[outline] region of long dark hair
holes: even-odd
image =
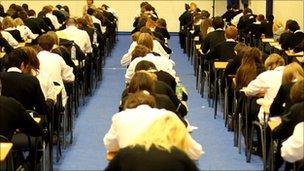
[[[236,76],[236,88],[239,89],[240,89],[246,86],[254,79],[255,79],[258,73],[257,72],[257,67],[262,66],[262,55],[261,51],[257,48],[253,48],[246,52],[245,52],[241,65],[237,71]]]

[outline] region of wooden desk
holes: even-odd
[[[40,117],[34,117],[32,118],[36,121],[34,122],[40,123],[41,119]]]
[[[195,36],[197,37],[194,37],[194,41],[199,41],[199,36]]]
[[[271,130],[273,130],[282,123],[281,122],[280,120],[269,120],[268,122],[268,126],[269,126]]]
[[[11,143],[0,143],[0,161],[4,161],[12,148],[13,144]]]
[[[18,43],[18,47],[24,47],[25,46],[25,42],[20,42],[22,43]]]
[[[4,52],[0,52],[0,59],[4,57],[6,53]]]
[[[281,45],[279,44],[280,45],[276,45],[273,47],[281,51],[282,49]]]
[[[279,42],[270,42],[270,44],[269,42],[270,46],[274,47],[280,45]]]
[[[214,62],[214,68],[217,69],[225,69],[228,64],[228,62]]]
[[[201,47],[201,44],[198,44],[196,45],[195,46],[198,51]]]
[[[274,43],[276,41],[272,38],[263,38],[262,41],[264,43]]]
[[[291,57],[300,57],[304,56],[303,50],[302,52],[295,53],[292,49],[291,51],[285,51],[286,54]]]

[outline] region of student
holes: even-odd
[[[150,95],[146,92],[141,91],[130,95],[126,101],[124,107],[127,108],[123,111],[116,114],[112,117],[112,124],[110,129],[104,138],[104,143],[108,151],[112,152],[112,151],[116,152],[120,149],[132,145],[132,142],[140,135],[151,125],[159,118],[165,115],[171,115],[178,120],[179,126],[186,130],[186,128],[183,124],[174,113],[168,111],[164,109],[158,109],[154,108],[155,104],[155,100],[153,96]],[[185,141],[188,141],[187,145],[183,148],[190,158],[194,160],[198,160],[203,153],[201,145],[196,142],[190,135],[191,134],[186,133]]]
[[[189,152],[189,145],[190,143],[188,138],[190,135],[186,129],[177,117],[169,113],[165,113],[154,121],[147,129],[140,134],[132,141],[128,147],[121,149],[105,170],[108,171],[119,171],[117,170],[124,171],[130,170],[137,171],[142,171],[140,170],[150,171],[154,170],[163,171],[171,170],[178,171],[197,171],[198,169],[193,162],[187,155]]]

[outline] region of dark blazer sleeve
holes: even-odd
[[[275,139],[279,139],[283,140],[287,138],[292,135],[294,128],[295,127],[297,123],[304,121],[304,102],[302,102],[294,105],[290,108],[288,112],[281,117],[282,121],[282,123],[272,131],[272,137]]]
[[[36,89],[35,95],[33,95],[33,98],[35,106],[35,111],[40,115],[48,115],[48,110],[47,110],[48,108],[46,103],[45,98],[39,83],[38,79],[35,77],[33,77],[33,84],[35,87],[35,91]]]
[[[204,41],[203,39],[202,46],[201,48],[204,53],[208,52],[208,51],[210,48],[210,34],[207,34],[206,38],[205,39]]]
[[[37,137],[42,135],[42,130],[39,125],[39,124],[35,122],[33,118],[28,114],[22,105],[18,102],[14,100],[11,101],[13,102],[11,102],[14,107],[15,108],[17,117],[16,117],[18,125],[16,125],[16,128],[21,130],[24,133],[33,136]]]
[[[13,49],[13,48],[7,41],[7,40],[2,37],[0,39],[0,46],[3,47],[4,47],[4,49],[7,54],[11,52]]]
[[[270,115],[273,116],[279,116],[283,114],[285,109],[285,107],[283,107],[283,105],[286,101],[288,95],[289,97],[289,92],[284,91],[284,88],[282,84],[270,108]]]

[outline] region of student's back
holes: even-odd
[[[127,147],[119,151],[115,158],[111,161],[109,165],[105,170],[108,171],[148,171],[197,171],[197,168],[193,162],[185,153],[178,149],[173,147],[170,152],[163,150],[161,150],[153,146],[147,151],[141,146],[136,146],[134,147]]]

